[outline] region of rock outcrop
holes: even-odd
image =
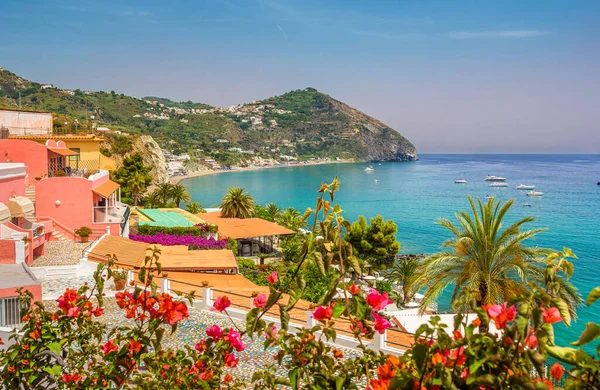
[[[148,135],[143,135],[134,139],[132,146],[132,153],[139,152],[142,156],[145,165],[153,167],[149,174],[153,177],[155,183],[161,184],[169,182],[168,169],[168,164],[163,153],[162,152],[160,147],[152,137]]]

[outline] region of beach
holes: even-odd
[[[310,166],[331,164],[350,163],[355,163],[356,161],[349,159],[342,159],[338,160],[316,161],[303,162],[301,163],[263,166],[249,166],[249,167],[218,170],[214,170],[208,169],[185,175],[170,177],[170,184],[177,184],[184,180],[199,177],[220,174],[224,173],[245,172],[258,171],[268,169],[284,168],[295,167]]]

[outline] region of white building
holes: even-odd
[[[52,134],[52,113],[28,111],[8,110],[0,109],[0,128],[2,127],[9,128],[9,135],[43,135]]]

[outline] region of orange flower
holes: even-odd
[[[334,349],[333,352],[334,357],[339,359],[342,358],[343,358],[343,354],[340,350]]]
[[[371,379],[369,389],[372,390],[388,390],[389,386],[389,382],[385,380],[379,380]]]
[[[386,363],[387,364],[381,365],[383,366],[378,367],[377,372],[379,379],[387,381],[393,379],[396,375],[396,373],[390,365]]]
[[[15,372],[16,368],[13,366],[9,366],[8,369],[8,371],[12,373]]]
[[[387,358],[387,363],[396,368],[401,368],[401,363],[399,359],[395,356],[393,355],[389,355]]]
[[[360,288],[354,284],[352,284],[349,288],[349,292],[353,295],[357,295],[360,291]]]
[[[554,363],[550,370],[550,373],[553,378],[557,381],[560,381],[565,371],[565,369],[558,363]]]
[[[474,327],[479,327],[481,324],[481,320],[480,318],[476,318],[472,321],[472,325],[476,326]]]
[[[40,338],[41,334],[41,332],[37,329],[30,333],[30,337],[34,339],[34,340],[38,340]]]
[[[462,339],[463,337],[463,336],[459,330],[454,330],[453,333],[454,340]]]
[[[142,345],[138,341],[134,340],[129,340],[129,343],[128,350],[133,352],[138,353],[141,351]]]
[[[233,380],[232,376],[230,374],[226,374],[224,377],[223,381],[228,384],[229,383]]]
[[[22,348],[24,351],[28,351],[30,348],[29,344],[24,344],[22,347]]]
[[[433,355],[431,361],[433,365],[441,364],[443,363],[445,359],[443,355],[441,353],[437,352]]]

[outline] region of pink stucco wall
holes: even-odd
[[[99,197],[92,190],[93,186],[109,179],[107,174],[103,180],[93,182],[85,178],[73,177],[56,177],[44,179],[35,183],[36,189],[36,214],[43,219],[45,217],[49,217],[65,226],[73,231],[83,226],[90,227],[94,232],[90,238],[92,239],[104,233],[106,226],[111,226],[111,235],[120,235],[120,224],[116,223],[93,223],[93,206],[98,203]],[[60,205],[55,203],[60,200]]]
[[[33,295],[35,301],[42,301],[42,288],[40,284],[21,286],[24,290],[29,290]],[[14,288],[0,288],[0,298],[16,297],[18,294],[16,290],[19,289],[16,287]]]
[[[38,176],[42,177],[47,174],[48,168],[48,149],[43,145],[33,141],[12,139],[0,139],[0,162],[23,162],[27,167],[28,181],[29,183],[33,182],[35,177]]]
[[[42,246],[42,248],[37,250],[43,252],[43,247],[45,244],[45,240],[41,240],[33,241],[33,231],[31,230],[24,229],[16,225],[11,222],[7,222],[6,226],[13,230],[18,231],[16,232],[26,233],[29,239],[29,243],[25,245],[25,263],[30,266],[33,261],[34,251],[38,246]]]
[[[8,205],[8,199],[17,196],[25,196],[25,178],[21,176],[22,177],[17,177],[5,179],[0,179],[0,201],[6,205]]]
[[[16,242],[13,240],[0,240],[0,264],[15,264],[16,258]]]

